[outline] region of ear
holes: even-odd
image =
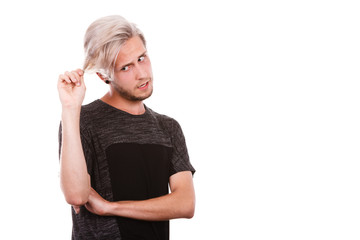
[[[102,81],[106,81],[107,79],[108,78],[99,72],[96,72],[96,73]]]
[[[96,73],[102,81],[103,81],[107,84],[110,84],[110,80],[108,76],[105,74],[99,73],[101,72],[96,72]]]

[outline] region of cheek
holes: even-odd
[[[130,70],[129,72],[120,72],[116,74],[115,75],[115,79],[118,84],[126,85],[126,84],[130,82],[133,77],[133,75]]]
[[[150,61],[149,60],[146,64],[145,69],[146,67],[146,72],[151,75],[149,76],[152,77],[152,69]]]

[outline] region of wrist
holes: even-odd
[[[104,207],[103,212],[104,210],[103,215],[106,216],[114,216],[115,206],[116,206],[116,202],[113,202],[105,201],[105,203],[103,207]]]
[[[62,110],[62,120],[79,119],[81,110],[81,106],[75,107],[76,106],[68,107],[64,107],[63,105]]]
[[[66,112],[73,113],[80,112],[81,108],[82,105],[62,105],[62,112]]]

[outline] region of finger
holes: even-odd
[[[80,85],[86,88],[84,80],[84,75],[83,75],[81,76],[80,77],[80,83],[79,87]]]
[[[69,77],[74,84],[76,84],[80,83],[79,75],[75,72],[74,71],[70,72],[67,71],[65,74]]]
[[[83,70],[79,68],[79,69],[74,70],[77,72],[79,76],[83,76],[84,75],[84,71]]]
[[[76,214],[78,214],[80,211],[80,207],[78,206],[74,206],[73,204],[73,208]]]
[[[72,71],[70,72],[66,72],[66,73],[74,84],[78,86],[80,86],[80,78],[81,78],[77,72],[76,71]]]
[[[83,74],[84,74],[83,70],[79,69],[75,70],[71,72],[73,74],[76,79],[76,85],[79,86],[82,84],[83,80]]]
[[[72,83],[71,79],[69,78],[70,77],[64,74],[60,74],[59,77],[59,82],[64,82],[65,81],[67,83]]]
[[[91,209],[91,205],[88,203],[87,203],[84,205],[86,209],[90,212],[94,213],[92,207]]]

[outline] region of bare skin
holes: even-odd
[[[142,220],[153,221],[160,221],[178,218],[192,218],[194,214],[195,200],[194,188],[192,182],[192,174],[188,170],[183,172],[180,172],[170,177],[170,183],[171,193],[167,195],[143,201],[126,201],[110,202],[103,199],[95,190],[91,190],[88,201],[84,206],[92,213],[103,216],[119,216]]]
[[[58,87],[59,94],[62,105],[62,145],[60,161],[60,176],[61,188],[64,194],[66,201],[73,206],[78,211],[78,206],[83,205],[87,202],[90,192],[90,177],[88,173],[80,139],[80,131],[79,124],[81,104],[82,104],[85,94],[86,89],[83,77],[83,72],[80,68],[71,72],[66,72],[59,76]]]
[[[61,187],[67,202],[74,206],[75,211],[79,213],[79,206],[83,205],[92,213],[105,216],[119,216],[143,220],[165,220],[177,218],[190,218],[194,215],[195,203],[195,195],[191,171],[187,171],[176,173],[169,178],[169,182],[171,193],[161,197],[140,201],[128,201],[110,202],[102,198],[91,186],[81,143],[79,122],[81,106],[86,92],[83,70],[79,69],[59,75],[58,88],[62,109],[62,147],[60,161],[60,177]],[[143,114],[145,110],[143,100],[151,95],[153,88],[153,79],[150,59],[147,55],[146,48],[138,36],[129,39],[122,47],[115,62],[115,73],[109,84],[109,92],[104,95],[101,100],[116,108],[120,109],[134,115]],[[99,77],[104,81],[110,80],[98,73]]]

